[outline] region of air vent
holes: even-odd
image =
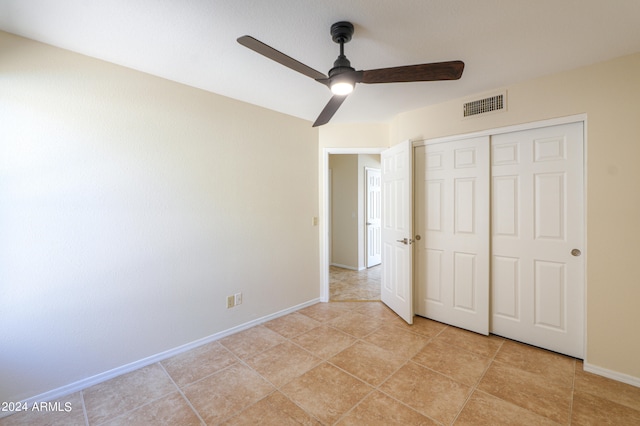
[[[476,116],[476,115],[499,111],[506,109],[506,98],[505,93],[500,93],[500,94],[482,99],[467,102],[463,104],[463,116],[466,117]]]

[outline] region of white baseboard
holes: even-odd
[[[590,364],[585,361],[584,364],[584,371],[585,371],[628,384],[633,386],[640,387],[640,378],[607,369]]]
[[[358,271],[358,268],[352,266],[344,265],[336,263],[331,263],[330,266],[333,266],[345,269],[351,270]]]
[[[321,300],[317,298],[309,301],[280,311],[245,323],[186,344],[145,358],[84,379],[35,396],[22,401],[21,404],[27,403],[29,407],[36,403],[53,401],[124,374],[131,372],[190,350],[200,346],[217,340],[271,320],[288,314],[312,305],[317,303]],[[0,413],[0,418],[13,413],[10,412]]]

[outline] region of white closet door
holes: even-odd
[[[416,233],[421,236],[416,238],[416,314],[483,334],[489,334],[489,203],[489,137],[476,138],[426,145],[416,149]]]
[[[581,122],[493,136],[492,142],[492,333],[580,358],[584,355],[584,239],[583,126]]]

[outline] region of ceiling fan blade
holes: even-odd
[[[372,84],[379,83],[406,82],[423,81],[456,80],[461,77],[464,67],[464,62],[460,61],[444,62],[404,66],[363,71],[362,79],[362,83]]]
[[[327,79],[326,75],[292,58],[273,48],[250,36],[246,35],[237,39],[238,43],[260,54],[285,66],[316,80],[321,79]]]
[[[329,101],[320,114],[312,126],[315,127],[320,126],[328,123],[333,116],[347,97],[347,95],[334,95]]]

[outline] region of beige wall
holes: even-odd
[[[318,229],[311,220],[318,215],[318,132],[308,122],[0,32],[0,401],[18,401],[60,388],[318,298]],[[244,296],[243,305],[226,310],[226,296],[241,291]]]
[[[459,100],[401,114],[392,121],[390,131],[392,144],[407,139],[422,139],[453,135],[578,114],[587,114],[587,361],[590,366],[627,376],[640,384],[640,335],[637,328],[640,323],[640,269],[637,265],[640,254],[640,168],[638,164],[640,152],[640,53],[610,61],[506,87],[508,94],[508,112],[467,119],[461,119],[462,106]]]
[[[372,123],[338,124],[329,124],[319,127],[319,147],[321,151],[324,148],[371,148],[378,147],[385,148],[389,146],[389,128],[388,124]]]
[[[358,264],[358,155],[352,154],[338,154],[329,156],[329,167],[331,171],[331,222],[331,255],[330,264],[337,266],[358,270]]]

